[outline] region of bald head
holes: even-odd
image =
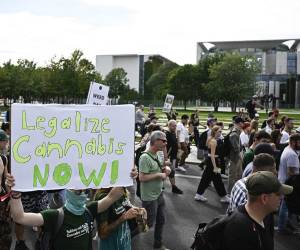
[[[168,123],[168,127],[170,132],[175,132],[176,130],[176,126],[177,124],[175,120],[169,120]]]

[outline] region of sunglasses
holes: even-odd
[[[164,139],[157,139],[163,142],[164,143],[166,143],[168,141]]]

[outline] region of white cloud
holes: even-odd
[[[286,0],[284,6],[280,0],[254,0],[250,1],[232,0],[223,1],[219,0],[190,0],[186,1],[170,0],[154,0],[150,1],[142,0],[80,0],[82,4],[91,8],[101,8],[101,6],[111,6],[121,7],[130,11],[130,24],[123,24],[119,22],[110,26],[91,24],[82,17],[69,17],[66,9],[66,17],[48,16],[35,15],[28,12],[21,12],[10,14],[0,14],[1,31],[0,48],[1,60],[14,59],[22,57],[35,60],[43,64],[53,56],[68,56],[76,48],[81,49],[90,60],[95,61],[95,54],[102,54],[137,53],[144,54],[159,53],[181,64],[186,63],[194,63],[196,59],[196,41],[260,39],[285,38],[296,38],[300,37],[297,25],[300,21],[298,13],[300,6],[300,2],[296,0]]]

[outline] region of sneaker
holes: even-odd
[[[161,245],[161,246],[157,248],[157,247],[152,248],[155,250],[171,250],[167,248],[163,245]]]
[[[229,203],[230,202],[230,198],[226,195],[222,197],[221,196],[220,202],[223,203]]]
[[[173,187],[172,185],[172,192],[176,194],[183,194],[183,191],[179,189],[175,184]]]
[[[207,198],[202,195],[201,195],[197,193],[196,194],[194,198],[196,201],[206,202],[207,200]]]
[[[17,241],[16,243],[15,250],[31,250],[26,246],[25,241],[21,240],[22,241]]]
[[[186,170],[183,166],[179,166],[175,169],[182,172],[186,172]]]

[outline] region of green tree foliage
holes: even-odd
[[[168,91],[169,91],[167,83],[168,81],[168,77],[170,72],[178,67],[178,65],[174,63],[170,62],[166,62],[166,63],[160,66],[156,73],[152,74],[148,81],[147,81],[145,85],[145,89],[147,89],[144,94],[145,99],[153,99],[151,98],[158,99],[164,99]]]
[[[43,67],[38,67],[33,61],[23,60],[18,60],[15,65],[9,61],[3,64],[0,68],[0,98],[17,99],[21,96],[25,102],[39,101],[46,102],[52,101],[65,103],[66,102],[76,102],[77,97],[78,98],[84,99],[87,95],[89,87],[91,81],[95,81],[101,83],[102,79],[100,74],[96,72],[94,65],[89,61],[83,57],[83,53],[79,50],[75,50],[69,59],[63,57],[57,60],[52,59],[50,65]]]
[[[109,93],[109,97],[112,98],[117,98],[121,96],[126,90],[128,86],[127,83],[129,81],[127,77],[127,74],[123,68],[115,68],[105,77],[104,84],[108,85],[110,88]]]
[[[168,79],[169,88],[168,91],[169,93],[174,95],[176,99],[181,100],[183,100],[184,104],[184,108],[186,109],[186,105],[188,100],[194,100],[199,97],[200,90],[201,86],[201,82],[199,82],[199,77],[197,68],[195,65],[187,64],[186,65],[176,68],[172,71],[170,73]]]
[[[252,57],[246,56],[242,56],[238,54],[225,54],[224,58],[218,63],[214,64],[210,67],[210,81],[206,89],[206,95],[210,97],[210,98],[214,98],[214,102],[218,102],[222,100],[230,102],[232,111],[236,111],[237,104],[244,100],[246,98],[253,93],[256,74],[259,72],[258,66],[256,60]]]

